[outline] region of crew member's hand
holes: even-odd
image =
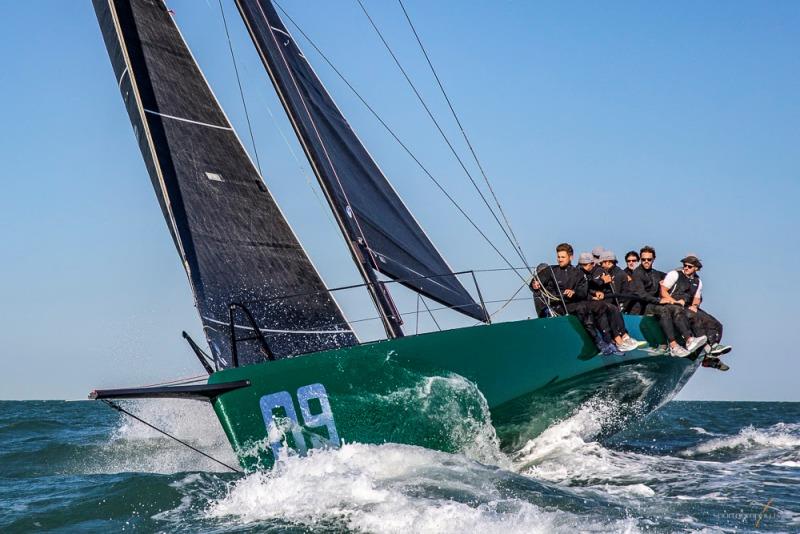
[[[675,301],[675,304],[678,304],[682,306],[685,306],[685,301],[684,299],[680,299]]]
[[[571,289],[567,289],[563,292],[566,297],[571,298],[574,296],[575,292],[575,291]]]
[[[673,304],[674,302],[672,298],[670,297],[662,297],[658,303],[663,305],[666,304]]]
[[[687,308],[696,314],[698,310],[698,307],[694,305],[692,305]]]
[[[603,300],[604,298],[604,293],[600,291],[596,291],[595,294],[595,300]]]
[[[607,284],[611,283],[613,279],[612,279],[611,275],[605,273],[601,275],[601,280],[606,284]]]

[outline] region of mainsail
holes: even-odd
[[[253,340],[255,324],[264,332],[268,347],[276,358],[356,344],[357,339],[266,187],[203,76],[162,0],[94,0],[94,7],[130,119],[166,221],[187,272],[211,350],[223,367],[232,366],[228,307],[233,303],[243,304],[251,314],[249,318],[241,307],[233,308],[238,338],[251,339],[237,344],[239,364],[245,365],[265,360],[264,345]]]
[[[362,276],[374,269],[428,297],[478,320],[486,320],[485,310],[474,301],[428,238],[351,128],[292,38],[269,0],[236,0],[237,5],[268,72],[357,261],[363,264]]]

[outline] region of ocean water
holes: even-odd
[[[598,443],[593,437],[614,407],[589,403],[510,455],[499,452],[490,432],[476,432],[476,443],[463,454],[447,454],[411,446],[348,444],[337,450],[316,451],[306,458],[289,457],[272,472],[244,475],[231,472],[97,402],[0,402],[0,532],[174,532],[504,532],[800,532],[800,403],[673,402],[624,432]],[[209,405],[191,401],[138,401],[125,405],[146,419],[234,466],[236,461]]]

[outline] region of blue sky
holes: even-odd
[[[685,399],[797,400],[798,350],[792,340],[796,321],[800,175],[800,5],[796,2],[608,2],[408,2],[407,6],[531,261],[551,260],[555,243],[569,241],[582,251],[600,243],[620,254],[649,242],[658,249],[657,268],[670,269],[689,250],[704,258],[705,306],[726,325],[726,341],[735,345],[729,374],[700,370],[679,397]],[[203,338],[188,285],[158,207],[121,100],[90,2],[41,1],[5,3],[0,21],[0,96],[3,103],[0,294],[3,300],[0,399],[81,398],[93,387],[136,385],[202,372],[180,337],[181,329]],[[500,234],[353,1],[283,1],[284,6],[499,244]],[[281,135],[286,135],[296,155],[301,153],[232,5],[224,1],[266,181],[331,287],[358,281],[341,240],[315,195],[306,162],[295,160]],[[300,43],[362,140],[455,269],[502,267],[497,258],[301,39]],[[216,0],[169,2],[183,32],[222,103],[249,148],[242,109]],[[454,140],[457,133],[396,3],[368,1],[367,6]],[[347,311],[352,319],[372,313],[353,303]],[[487,292],[505,293],[507,286],[487,279]]]

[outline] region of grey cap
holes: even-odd
[[[600,256],[600,261],[612,261],[616,262],[617,260],[616,256],[614,252],[609,250],[604,250]]]
[[[592,249],[591,253],[595,258],[599,258],[601,255],[605,250],[602,246],[597,246]]]
[[[592,254],[588,252],[582,252],[579,256],[578,264],[587,264],[594,263],[594,258]]]

